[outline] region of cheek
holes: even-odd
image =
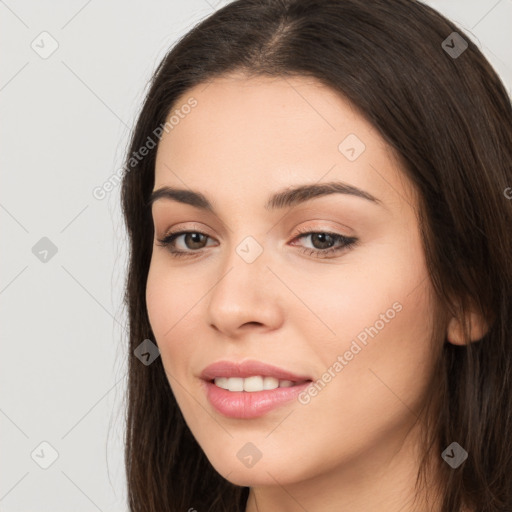
[[[171,319],[169,313],[173,311],[175,305],[173,299],[174,295],[168,292],[165,274],[152,262],[149,270],[146,288],[146,303],[149,320],[154,334],[157,339],[161,338],[162,334],[172,326],[170,322]]]
[[[186,272],[175,268],[170,268],[164,255],[154,255],[151,262],[146,285],[146,301],[149,318],[155,336],[170,335],[182,327],[182,323],[188,321],[190,313],[201,296],[201,289],[197,288],[201,283],[197,280],[191,279]]]
[[[336,399],[337,392],[346,397],[344,405],[353,404],[357,409],[357,403],[365,404],[363,414],[369,414],[373,406],[367,407],[378,399],[396,401],[395,393],[406,403],[414,403],[421,398],[431,373],[434,358],[432,345],[433,323],[433,293],[426,269],[419,238],[404,237],[395,241],[372,246],[371,250],[359,251],[356,258],[347,259],[347,267],[341,267],[335,282],[326,274],[304,283],[298,293],[307,300],[311,310],[317,312],[326,329],[314,319],[297,316],[294,321],[301,324],[304,337],[310,344],[310,351],[315,352],[320,367],[325,369],[322,380],[337,383],[327,385],[333,393],[321,391],[327,401]],[[331,373],[337,376],[330,379]]]
[[[319,374],[309,396],[304,396],[294,415],[295,422],[287,424],[288,430],[283,430],[282,438],[276,431],[274,438],[294,448],[288,439],[308,439],[308,449],[322,454],[321,460],[315,460],[322,467],[334,467],[339,461],[365,451],[377,451],[384,438],[390,442],[396,434],[408,429],[415,419],[428,392],[428,384],[433,366],[433,358],[431,354],[431,322],[429,310],[428,280],[411,294],[407,286],[404,292],[396,294],[401,307],[392,308],[393,313],[388,313],[387,323],[377,315],[386,312],[386,308],[378,306],[379,300],[372,304],[366,303],[366,313],[369,320],[361,325],[351,317],[351,309],[339,315],[334,327],[340,334],[336,341],[326,343],[319,339],[315,349],[316,354],[321,354],[321,364],[316,366],[325,370],[323,374]],[[364,333],[364,337],[357,338],[357,333]],[[310,350],[312,359],[317,356]]]
[[[193,341],[193,330],[191,319],[196,305],[200,296],[199,290],[194,291],[193,285],[181,276],[179,272],[169,270],[159,260],[152,261],[146,285],[146,299],[148,315],[151,326],[169,384],[183,414],[193,424],[197,423],[196,416],[198,412],[194,407],[194,402],[190,400],[190,375],[186,372],[191,368],[195,347]]]
[[[412,338],[415,329],[430,321],[430,301],[427,292],[428,278],[419,238],[410,239],[397,229],[398,233],[388,234],[380,240],[359,248],[345,256],[339,266],[319,265],[315,272],[301,272],[301,278],[297,279],[297,270],[282,269],[287,281],[293,283],[293,290],[313,315],[295,302],[295,307],[287,309],[291,321],[300,325],[308,334],[305,338],[313,340],[321,346],[339,349],[358,336],[363,341],[370,338],[370,332],[390,331],[388,325],[402,322],[407,317],[411,317],[410,325]],[[394,320],[400,316],[400,321]]]
[[[160,351],[164,367],[174,375],[179,368],[183,368],[183,362],[188,360],[188,353],[192,347],[189,335],[185,334],[190,322],[190,315],[200,296],[199,291],[194,291],[190,280],[180,279],[180,273],[175,271],[170,272],[162,263],[152,261],[148,275],[146,287],[146,300],[148,316],[153,333]]]
[[[393,292],[389,298],[382,299],[387,295],[376,290],[374,298],[361,294],[343,303],[346,309],[331,318],[332,325],[338,334],[336,340],[326,343],[320,340],[316,348],[322,355],[322,363],[326,371],[320,377],[319,390],[314,407],[319,411],[329,411],[330,421],[344,426],[352,433],[393,428],[403,421],[414,417],[410,410],[417,411],[424,400],[434,363],[433,330],[430,283],[427,278],[418,286],[410,288],[408,280],[403,280],[400,287],[395,279],[390,280]],[[348,427],[347,418],[352,418]]]

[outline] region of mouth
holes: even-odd
[[[208,366],[203,370],[200,376],[203,382],[207,398],[215,410],[222,415],[230,418],[249,419],[260,417],[275,409],[293,401],[313,380],[308,376],[298,375],[282,368],[253,360],[249,360],[239,363],[228,361],[219,361]]]
[[[217,377],[208,381],[218,387],[231,392],[257,392],[297,386],[312,381],[309,379],[298,381],[294,381],[286,379],[281,380],[275,377],[258,375],[259,376],[250,376],[245,378],[237,377]]]
[[[289,387],[312,380],[310,376],[296,374],[283,368],[254,360],[247,360],[240,362],[234,362],[225,360],[213,363],[204,368],[200,376],[203,380],[213,383],[219,387],[232,391],[247,391],[249,392],[275,389],[279,387]]]

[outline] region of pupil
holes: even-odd
[[[329,248],[331,243],[332,243],[332,236],[328,234],[324,233],[316,233],[312,235],[313,246],[314,244],[315,248],[322,249]],[[320,240],[321,247],[317,247],[315,243],[316,240]],[[327,237],[329,241],[328,241],[326,246],[326,240],[325,242],[326,237]]]
[[[190,247],[190,245],[194,245],[194,243],[199,243],[200,245],[201,237],[205,236],[199,233],[190,233],[186,235],[186,239],[185,241],[186,245],[190,248],[198,248],[196,247]],[[191,240],[191,244],[187,243],[187,242]]]

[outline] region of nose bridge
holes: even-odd
[[[263,246],[264,242],[259,236],[261,241],[259,241],[252,235],[248,235],[243,238],[236,246],[235,251],[241,261],[248,265],[252,265],[254,263],[258,260],[260,260],[258,267],[259,269],[262,262],[261,260],[265,260],[268,258],[261,258],[261,257],[265,251]]]
[[[229,248],[229,253],[223,256],[224,259],[222,275],[225,275],[216,288],[219,290],[227,288],[228,294],[236,294],[237,298],[240,303],[247,300],[252,300],[265,294],[265,291],[269,292],[269,288],[264,286],[268,279],[269,271],[267,267],[268,259],[268,254],[264,247],[263,242],[258,240],[252,235],[246,235],[239,242],[235,243]]]
[[[274,327],[279,320],[280,314],[280,308],[277,296],[276,284],[272,278],[272,274],[267,267],[269,260],[269,254],[265,248],[262,241],[257,240],[255,236],[249,235],[241,238],[238,243],[234,243],[227,254],[223,256],[222,270],[219,274],[219,279],[211,292],[208,308],[211,322],[220,330],[232,332],[246,323],[256,323]]]

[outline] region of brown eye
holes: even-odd
[[[328,255],[334,255],[342,251],[350,249],[357,244],[358,240],[356,237],[347,237],[341,234],[325,232],[305,231],[298,231],[302,234],[295,239],[297,240],[310,238],[312,247],[303,247],[302,251],[307,254],[322,258],[328,257]]]
[[[158,245],[168,248],[170,253],[174,256],[191,255],[205,247],[207,241],[210,237],[203,233],[196,231],[179,231],[181,232],[171,233],[162,239],[158,240]],[[182,247],[176,247],[178,241],[182,236]]]
[[[311,233],[311,242],[315,249],[324,250],[330,248],[334,244],[335,240],[333,236],[327,233]]]
[[[202,233],[194,232],[189,232],[185,234],[183,238],[185,245],[188,249],[200,249],[204,246],[202,244],[206,241],[208,237]]]

